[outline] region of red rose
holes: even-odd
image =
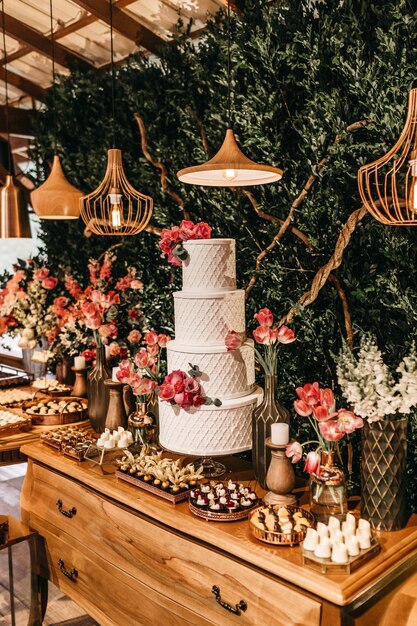
[[[212,229],[208,224],[204,222],[199,222],[195,227],[195,234],[197,239],[207,239],[211,238],[211,233]]]
[[[50,272],[50,270],[46,268],[41,268],[37,270],[36,270],[33,275],[35,279],[43,281],[44,280],[49,276]]]
[[[57,285],[58,283],[58,279],[54,277],[48,276],[42,282],[42,287],[46,289],[50,290],[54,289]]]
[[[175,391],[174,386],[169,383],[164,383],[160,385],[158,394],[160,399],[163,400],[167,401],[173,399],[175,395]]]
[[[176,393],[180,393],[184,391],[185,386],[183,382],[181,381],[182,382],[177,382],[174,384],[174,388]]]
[[[188,220],[183,220],[180,224],[179,231],[179,235],[182,241],[186,241],[192,239],[197,239],[198,237],[195,229],[195,225],[192,221]]]
[[[198,395],[198,394],[194,396],[193,401],[193,405],[194,407],[198,407],[205,404],[205,397],[202,395]]]

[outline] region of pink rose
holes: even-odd
[[[294,408],[297,414],[304,417],[311,415],[312,411],[312,407],[303,400],[297,400],[295,401],[294,402]]]
[[[158,344],[161,348],[165,348],[168,342],[171,341],[171,337],[165,334],[159,334],[158,337]]]
[[[200,406],[205,404],[205,397],[202,395],[197,394],[197,395],[194,396],[193,401],[193,406],[197,408]]]
[[[277,336],[278,342],[279,342],[283,344],[288,344],[293,342],[297,339],[294,333],[291,329],[284,325],[283,325],[279,328],[278,333],[278,338]]]
[[[180,392],[182,393],[177,393],[174,397],[174,402],[183,408],[188,408],[193,405],[193,394],[185,392]]]
[[[129,332],[127,339],[132,344],[138,344],[142,336],[140,332],[137,330],[135,329]]]
[[[110,354],[112,357],[119,356],[121,353],[121,348],[117,342],[111,342],[109,346]]]
[[[41,268],[37,270],[33,273],[34,279],[35,279],[43,281],[44,280],[49,276],[50,272],[50,270],[46,268]]]
[[[337,414],[337,430],[341,433],[346,433],[351,434],[357,429],[363,427],[363,419],[357,416],[351,411],[344,409],[340,409]]]
[[[92,329],[90,330],[95,330],[99,329],[102,323],[102,319],[100,315],[96,313],[96,315],[87,318],[85,322],[87,328]]]
[[[164,383],[160,385],[158,394],[160,399],[164,401],[168,401],[174,398],[175,394],[175,390],[173,385],[169,383]]]
[[[195,394],[199,393],[201,388],[199,383],[195,378],[191,377],[184,380],[184,391],[190,393]]]
[[[158,342],[158,335],[154,330],[148,331],[150,332],[145,333],[144,338],[145,341],[148,346],[157,344]]]
[[[296,463],[301,459],[302,455],[302,447],[299,443],[295,441],[287,446],[286,451],[286,456],[291,459],[292,463]]]
[[[58,283],[58,279],[54,277],[48,276],[42,282],[42,287],[46,289],[50,290],[54,289],[57,285]]]
[[[255,320],[256,318],[258,322],[261,326],[264,326],[271,327],[273,323],[273,315],[271,311],[267,308],[263,308],[258,311],[259,312],[254,315]]]
[[[164,382],[164,383],[168,383],[174,385],[178,383],[184,383],[185,378],[187,378],[186,374],[180,370],[175,370],[165,377]]]
[[[240,333],[233,331],[229,331],[225,338],[225,343],[228,352],[235,350],[241,347],[245,341],[245,337],[244,333]]]
[[[142,282],[141,281],[137,279],[133,279],[131,282],[130,287],[131,289],[138,290],[143,290],[144,286]]]
[[[195,230],[196,226],[192,221],[188,220],[183,220],[180,224],[179,231],[179,235],[182,241],[185,241],[198,238],[198,235]]]
[[[259,326],[253,331],[253,335],[255,339],[257,342],[265,345],[269,345],[271,342],[271,332],[269,327],[265,326]]]
[[[307,454],[305,462],[304,471],[310,474],[320,475],[320,456],[316,451],[312,451]]]
[[[208,224],[204,222],[201,222],[195,225],[195,238],[200,239],[207,239],[211,238],[211,235],[212,229]]]
[[[319,422],[319,427],[320,431],[324,438],[328,441],[334,442],[339,440],[343,438],[346,433],[338,431],[337,423],[333,420],[329,420],[327,421]]]
[[[142,369],[146,368],[149,364],[149,356],[146,350],[144,349],[140,349],[135,355],[134,359],[135,363],[138,367]]]

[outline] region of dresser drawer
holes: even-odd
[[[30,500],[30,525],[44,535],[44,529],[54,532],[54,528],[62,530],[146,586],[201,615],[219,626],[239,623],[248,626],[259,624],[275,626],[315,626],[320,624],[321,603],[267,575],[213,549],[198,544],[191,538],[186,537],[105,499],[95,492],[40,466],[34,465],[34,479]],[[233,615],[218,603],[212,591],[213,586],[219,587],[222,601],[234,606],[243,600],[248,607],[239,617]],[[71,517],[61,514],[56,504],[59,499],[62,503],[61,508]]]
[[[154,626],[158,625],[171,626],[215,626],[211,622],[154,591],[115,567],[84,546],[80,545],[65,533],[53,534],[44,530],[39,551],[48,569],[48,576],[51,581],[82,607],[103,626]]]

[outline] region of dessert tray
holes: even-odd
[[[190,491],[189,507],[191,512],[198,517],[210,521],[228,522],[241,520],[247,518],[251,510],[258,505],[258,499],[254,491],[242,484],[238,484],[231,481],[227,483],[211,481],[199,485]]]
[[[197,482],[202,476],[202,468],[196,471],[192,463],[180,468],[180,461],[162,457],[162,451],[158,452],[148,446],[143,446],[141,454],[133,455],[130,451],[126,451],[122,460],[117,460],[119,468],[116,472],[116,477],[137,487],[175,504],[179,503],[188,499],[192,489],[198,486]]]
[[[313,528],[315,521],[314,517],[308,510],[295,506],[284,506],[276,504],[274,505],[260,507],[251,512],[249,520],[251,532],[255,538],[268,544],[284,546],[294,546],[301,542],[305,537],[308,528]]]
[[[381,547],[376,536],[372,530],[368,521],[363,519],[356,520],[354,514],[348,513],[345,520],[341,523],[336,517],[330,517],[327,525],[318,521],[317,529],[309,529],[302,545],[302,563],[323,574],[340,573],[349,573],[366,562],[380,552]]]
[[[54,399],[49,398],[35,399],[29,402],[24,402],[22,408],[34,423],[46,425],[62,425],[74,423],[86,419],[87,415],[87,402],[85,399],[73,397],[65,397]]]
[[[24,401],[28,401],[32,399],[33,393],[25,389],[15,388],[10,388],[6,389],[0,389],[0,405],[10,407],[19,407]]]
[[[33,376],[21,370],[4,365],[0,365],[0,388],[4,388],[21,386],[30,384],[33,378]]]
[[[72,427],[68,427],[46,432],[40,435],[40,439],[42,443],[51,447],[68,457],[78,461],[82,461],[91,443],[95,441],[94,436],[90,432]]]
[[[31,430],[32,422],[30,418],[26,418],[7,410],[0,410],[0,438],[16,434],[16,433]]]

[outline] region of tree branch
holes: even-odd
[[[352,350],[353,346],[354,334],[352,324],[351,316],[349,310],[346,294],[338,278],[334,274],[330,274],[328,280],[334,283],[335,286],[340,299],[342,303],[345,324],[347,343]]]
[[[160,170],[160,174],[161,186],[164,192],[176,201],[183,211],[184,219],[189,220],[190,216],[185,207],[185,201],[178,193],[169,186],[167,179],[167,169],[164,163],[153,158],[148,149],[146,128],[142,118],[136,111],[134,115],[139,127],[141,138],[141,149],[146,159],[155,167]]]

